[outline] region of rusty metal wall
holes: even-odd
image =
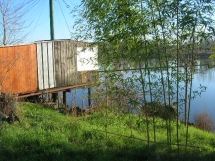
[[[0,84],[3,93],[22,94],[26,93],[30,93],[38,91],[38,83],[37,71],[36,46],[35,44],[32,44],[28,45],[11,46],[5,47],[0,47]]]

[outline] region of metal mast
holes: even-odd
[[[54,19],[53,6],[53,0],[49,0],[50,12],[50,34],[51,40],[54,40]]]

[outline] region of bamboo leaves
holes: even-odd
[[[157,101],[167,106],[172,105],[172,102],[176,102],[177,110],[178,115],[183,109],[186,124],[189,120],[189,114],[191,99],[201,94],[192,89],[192,82],[195,71],[194,65],[197,58],[197,54],[200,49],[203,42],[214,38],[214,22],[211,18],[214,8],[214,2],[211,0],[148,0],[144,1],[140,0],[99,0],[95,2],[94,0],[82,0],[83,4],[83,9],[82,18],[87,22],[78,25],[84,28],[82,29],[90,32],[90,36],[93,42],[99,44],[99,62],[102,70],[100,76],[106,79],[103,83],[104,92],[109,100],[106,107],[109,107],[112,97],[120,96],[119,99],[125,101],[118,106],[126,106],[131,112],[131,106],[133,111],[144,110],[148,110],[146,106],[147,102]],[[167,143],[171,145],[172,139],[172,122],[166,119],[167,135]],[[150,127],[148,120],[148,115],[145,116],[147,127],[146,131],[148,145],[151,138],[148,134]],[[154,123],[153,127],[154,133],[154,142],[156,139],[156,128]],[[86,41],[89,36],[79,33]],[[180,141],[177,134],[177,141]],[[110,70],[110,66],[115,67]],[[201,86],[201,90],[206,89]],[[178,116],[176,122],[178,126]],[[87,23],[89,25],[82,25]]]

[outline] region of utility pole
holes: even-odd
[[[50,12],[50,36],[51,40],[54,40],[54,19],[53,4],[53,0],[49,0]],[[50,96],[52,99],[52,101],[57,103],[57,107],[59,108],[59,97],[58,92],[56,93],[51,93]]]
[[[49,0],[50,12],[50,34],[51,40],[54,40],[54,19],[53,6],[53,0]]]

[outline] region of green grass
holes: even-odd
[[[203,131],[189,126],[188,141],[187,145],[192,146],[199,146],[199,148],[187,147],[186,152],[184,146],[180,146],[178,156],[178,146],[172,145],[171,148],[165,144],[158,144],[154,143],[153,122],[152,118],[149,119],[150,142],[148,147],[146,139],[147,141],[146,119],[133,114],[127,115],[119,115],[111,113],[97,113],[88,116],[78,117],[66,116],[49,108],[37,104],[25,103],[20,103],[18,110],[21,118],[21,122],[16,122],[13,124],[9,124],[5,122],[1,122],[0,139],[0,161],[35,161],[40,160],[61,161],[76,160],[80,161],[85,160],[147,160],[151,161],[168,160],[206,160],[204,161],[215,160],[215,139],[214,134]],[[167,143],[167,136],[166,123],[163,119],[155,118],[156,136],[156,142],[163,143]],[[186,132],[186,128],[183,124],[179,124],[179,140],[181,145],[185,145]],[[171,124],[171,142],[176,145],[176,123],[172,121]]]

